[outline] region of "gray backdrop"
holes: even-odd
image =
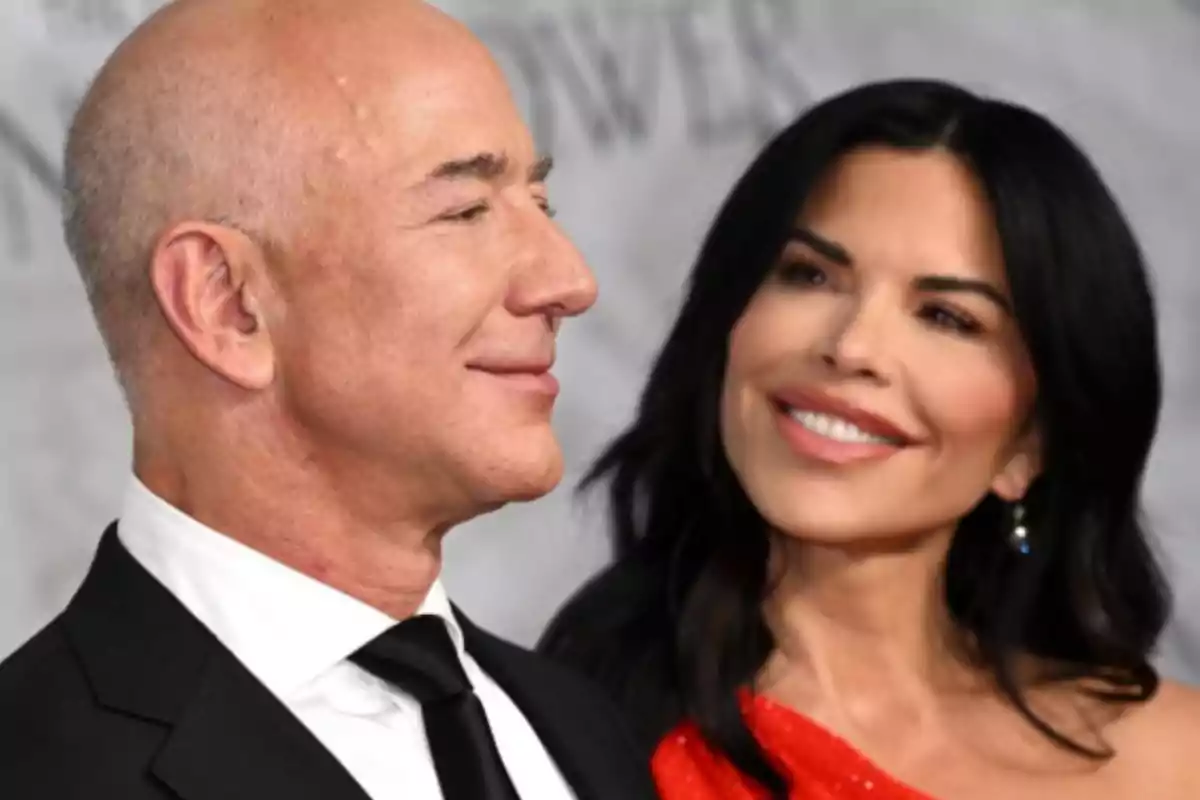
[[[1200,503],[1194,465],[1200,443],[1200,370],[1189,346],[1198,333],[1200,177],[1200,0],[909,0],[713,0],[709,2],[446,0],[440,5],[470,22],[500,57],[539,140],[559,161],[552,187],[561,220],[599,273],[603,297],[591,315],[568,325],[562,337],[559,373],[565,387],[556,422],[570,463],[563,489],[535,504],[507,509],[456,531],[448,543],[447,581],[454,596],[483,624],[530,643],[560,600],[603,561],[606,551],[598,503],[575,502],[570,489],[598,447],[628,419],[649,361],[678,302],[683,277],[714,208],[765,137],[809,102],[868,78],[908,75],[942,76],[1024,102],[1050,114],[1084,142],[1128,209],[1156,271],[1168,376],[1167,407],[1148,486],[1148,503],[1178,594],[1178,614],[1162,651],[1167,672],[1200,682],[1200,536],[1195,529]],[[116,512],[128,465],[128,423],[60,236],[53,195],[65,122],[87,79],[110,49],[159,0],[3,0],[0,11],[0,442],[0,655],[11,650],[57,612],[80,579],[102,527]]]

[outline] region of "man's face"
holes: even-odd
[[[280,304],[269,325],[277,350],[280,396],[288,415],[324,467],[380,482],[371,488],[429,514],[461,518],[509,501],[536,498],[553,488],[561,477],[562,457],[550,424],[557,386],[551,374],[558,321],[590,308],[596,297],[595,281],[576,250],[550,218],[544,180],[548,165],[540,159],[500,72],[477,44],[468,41],[426,57],[418,70],[410,66],[361,85],[361,69],[330,77],[345,101],[346,120],[314,166],[299,216],[299,235],[284,244],[278,272]]]

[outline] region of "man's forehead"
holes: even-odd
[[[532,145],[508,146],[512,137],[472,137],[459,146],[446,142],[435,148],[413,149],[410,142],[399,141],[387,148],[364,148],[360,142],[340,147],[325,159],[333,165],[335,174],[340,173],[350,180],[364,180],[390,192],[411,191],[422,193],[458,183],[477,182],[504,184],[519,182],[538,183],[546,181],[555,164],[551,155],[534,152]]]
[[[364,157],[376,160],[375,168],[403,174],[408,183],[432,177],[446,178],[471,176],[491,178],[512,170],[533,170],[537,157],[530,132],[514,103],[503,75],[489,64],[438,63],[416,72],[401,72],[383,79],[374,78],[366,86],[352,74],[333,73],[325,81],[325,109],[317,114],[331,123],[327,129],[340,162]]]
[[[553,165],[552,159],[536,152],[530,132],[516,113],[510,115],[482,116],[472,121],[445,119],[440,122],[436,115],[425,118],[419,130],[406,125],[360,125],[353,133],[344,135],[337,144],[338,160],[344,165],[361,167],[396,188],[418,188],[471,180],[489,182],[506,182],[514,180],[545,181]]]
[[[463,109],[495,102],[497,91],[508,92],[504,78],[487,48],[464,26],[426,4],[399,0],[345,0],[344,10],[333,0],[301,0],[295,10],[288,7],[293,0],[267,0],[262,7],[271,10],[271,24],[242,25],[241,46],[252,66],[236,74],[232,91],[259,97],[265,107],[278,106],[288,117],[301,116],[301,124],[329,121],[335,130],[348,121],[366,130],[374,123],[393,128],[398,124],[412,125],[434,114],[444,118],[456,103]],[[301,13],[310,6],[320,7],[321,13]],[[263,83],[283,94],[263,92]]]
[[[240,74],[242,95],[253,92],[262,113],[275,119],[281,137],[298,143],[307,163],[297,165],[319,183],[318,171],[331,168],[328,178],[336,181],[385,179],[391,186],[419,184],[438,172],[440,178],[532,170],[536,159],[531,136],[514,103],[506,79],[487,49],[469,30],[438,12],[395,15],[384,9],[377,25],[359,25],[371,15],[351,14],[354,20],[330,20],[327,26],[314,25],[297,13],[281,12],[280,26],[265,36],[267,46],[258,52],[255,69]],[[350,0],[346,10],[364,11],[387,4],[373,0]],[[255,78],[258,69],[266,72],[266,82]],[[317,5],[333,8],[323,0],[313,0]],[[399,6],[416,7],[421,4],[400,2]]]

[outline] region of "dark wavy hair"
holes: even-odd
[[[583,485],[608,484],[615,561],[571,598],[543,635],[541,650],[592,675],[620,701],[649,747],[686,717],[741,771],[780,797],[788,784],[750,733],[740,714],[736,690],[752,683],[775,646],[761,610],[768,583],[769,528],[747,497],[726,460],[719,434],[718,407],[730,331],[775,263],[808,193],[840,156],[860,146],[886,146],[911,151],[940,148],[958,156],[984,188],[998,232],[1017,322],[1036,372],[1043,469],[1026,496],[1032,551],[1023,557],[1010,547],[1007,507],[990,493],[960,521],[944,567],[945,601],[969,651],[1019,713],[1057,745],[1087,757],[1106,759],[1112,750],[1087,746],[1062,734],[1030,707],[1022,664],[1031,660],[1047,668],[1038,681],[1085,681],[1097,697],[1114,704],[1144,702],[1157,690],[1158,677],[1148,659],[1169,614],[1170,597],[1141,520],[1139,493],[1161,406],[1161,383],[1154,304],[1142,255],[1126,220],[1091,162],[1062,131],[1037,113],[938,81],[902,80],[864,85],[815,105],[769,144],[736,185],[714,221],[690,277],[686,300],[645,386],[635,421],[602,453]]]

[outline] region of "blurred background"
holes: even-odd
[[[552,612],[608,555],[600,499],[576,498],[572,488],[596,451],[629,419],[651,358],[679,302],[684,277],[718,203],[767,136],[810,103],[868,78],[935,75],[1030,105],[1066,127],[1095,159],[1130,216],[1156,273],[1166,365],[1167,403],[1147,488],[1147,506],[1177,594],[1177,613],[1160,655],[1166,673],[1200,684],[1200,361],[1194,343],[1200,341],[1200,40],[1199,0],[446,0],[437,4],[471,24],[499,57],[539,142],[559,163],[550,186],[559,218],[598,272],[603,296],[594,311],[564,328],[557,371],[565,387],[556,419],[570,467],[562,488],[539,503],[506,509],[459,530],[449,539],[446,579],[452,594],[477,621],[526,644],[533,641]],[[129,469],[128,422],[76,275],[61,241],[55,197],[64,127],[91,74],[120,39],[161,2],[157,0],[4,0],[0,5],[0,494],[0,658],[15,648],[60,610],[81,579],[103,527],[115,515]]]

